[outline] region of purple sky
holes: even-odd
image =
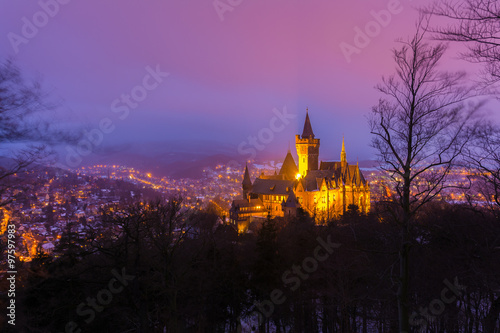
[[[103,146],[132,141],[144,142],[195,139],[228,142],[236,147],[269,126],[274,114],[272,109],[282,110],[285,105],[289,113],[298,115],[282,130],[273,132],[273,139],[264,147],[285,152],[289,142],[302,130],[306,107],[308,107],[314,132],[321,140],[320,159],[338,159],[343,132],[349,160],[371,158],[370,137],[366,116],[380,96],[374,88],[382,76],[394,72],[391,49],[397,45],[393,40],[412,34],[417,13],[413,6],[425,4],[429,1],[393,0],[316,0],[312,1],[294,0],[219,0],[223,4],[232,3],[237,5],[222,13],[217,13],[212,0],[198,1],[135,1],[125,0],[103,1],[64,1],[56,11],[55,0],[34,1],[1,1],[0,42],[1,58],[13,56],[27,74],[40,74],[53,95],[64,100],[64,109],[70,122],[85,122],[96,128],[102,119],[111,119],[114,130],[104,135]],[[395,12],[385,26],[373,31],[370,43],[352,55],[349,63],[340,48],[342,42],[354,45],[355,27],[365,30],[366,25],[374,19],[372,12],[389,9]],[[148,67],[170,73],[157,85],[153,79],[147,81],[151,89],[129,114],[112,111],[112,103],[135,88],[138,96]],[[37,32],[23,31],[23,17],[40,25]],[[51,17],[40,13],[41,3],[51,4],[47,8],[58,12]]]

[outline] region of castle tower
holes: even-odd
[[[252,188],[252,183],[250,179],[248,168],[248,167],[246,164],[244,178],[242,183],[243,193],[243,198],[246,199],[247,199],[249,193],[251,192]]]
[[[302,135],[296,135],[296,147],[299,160],[299,172],[302,177],[306,176],[307,172],[310,170],[318,170],[318,158],[319,152],[320,140],[315,138],[310,121],[308,114],[308,109],[306,109],[306,117],[305,121]]]
[[[342,169],[345,169],[347,167],[346,154],[345,149],[344,138],[343,136],[342,143],[342,147],[340,159]]]

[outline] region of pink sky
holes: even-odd
[[[132,141],[166,141],[174,139],[212,139],[237,145],[269,125],[273,109],[287,107],[288,111],[299,116],[276,135],[267,148],[283,151],[302,128],[305,110],[308,106],[315,135],[322,139],[322,159],[338,158],[342,134],[345,135],[348,160],[372,158],[366,116],[380,96],[373,87],[394,68],[390,50],[396,46],[394,39],[412,34],[417,13],[413,6],[425,4],[429,1],[345,0],[275,0],[243,0],[220,18],[211,1],[133,1],[129,0],[99,1],[60,1],[58,12],[39,28],[35,36],[18,45],[17,54],[9,38],[9,32],[22,36],[23,16],[31,21],[42,8],[36,1],[4,1],[0,3],[0,43],[1,57],[14,56],[20,66],[29,74],[41,74],[52,93],[62,99],[73,121],[85,121],[96,127],[102,118],[111,118],[117,129],[106,136],[104,145]],[[158,65],[169,74],[123,121],[111,109],[112,102],[142,82],[147,66],[154,68]],[[352,56],[349,64],[339,46],[343,42],[354,45],[355,27],[365,29],[367,23],[374,20],[371,12],[384,10],[398,8],[386,26],[376,32],[368,45]],[[41,3],[52,3],[57,0],[42,0]]]

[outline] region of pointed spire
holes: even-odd
[[[244,178],[242,183],[243,195],[243,199],[248,199],[249,197],[249,193],[251,192],[252,188],[252,183],[250,179],[248,168],[248,167],[247,163],[245,167],[245,171]]]
[[[314,138],[314,134],[312,128],[308,114],[308,107],[306,110],[306,117],[303,130],[302,137],[303,138],[310,137]]]
[[[357,157],[357,161],[356,176],[356,185],[359,186],[360,186],[362,182],[361,181],[361,173],[359,167],[359,157]]]
[[[252,184],[252,183],[250,179],[248,168],[247,164],[246,163],[244,178],[242,184],[242,185],[247,186],[251,186]]]
[[[344,163],[346,163],[346,156],[345,147],[344,138],[343,136],[342,143],[341,158],[341,162]]]

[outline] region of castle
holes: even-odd
[[[244,230],[253,219],[259,218],[293,216],[297,215],[297,210],[301,209],[310,215],[315,217],[317,222],[325,221],[343,214],[350,205],[356,205],[360,212],[367,213],[370,208],[370,185],[365,179],[358,165],[351,165],[347,164],[345,148],[343,139],[339,162],[318,162],[319,155],[320,139],[315,138],[307,110],[302,135],[296,135],[295,141],[298,158],[298,168],[289,149],[278,174],[270,175],[262,174],[252,182],[246,165],[242,184],[243,198],[233,201],[230,210],[230,222],[237,225],[239,230]]]

